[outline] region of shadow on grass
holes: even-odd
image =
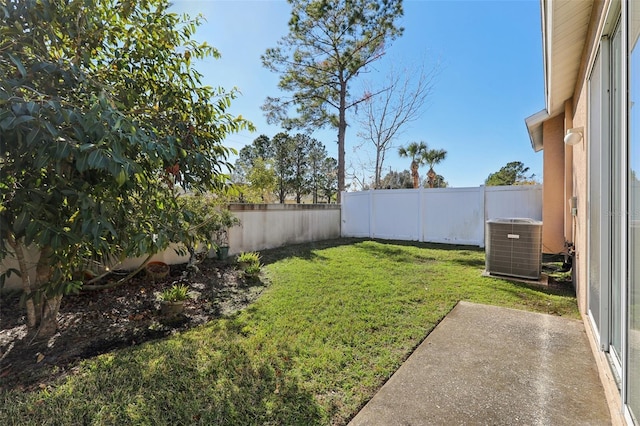
[[[361,248],[377,256],[383,256],[392,259],[397,262],[413,263],[414,262],[434,262],[439,260],[437,258],[423,253],[412,253],[402,249],[402,247],[411,247],[444,251],[457,251],[456,256],[471,256],[476,253],[483,252],[483,249],[473,246],[432,243],[398,240],[363,240],[363,242],[368,241],[375,241],[375,245],[360,244]],[[452,260],[464,266],[471,266],[475,267],[484,265],[484,261],[475,259],[456,259]]]
[[[491,278],[498,279],[512,286],[508,289],[502,289],[518,296],[521,295],[520,290],[525,289],[544,294],[560,296],[575,297],[575,291],[572,286],[563,284],[550,286],[542,284],[525,282],[511,279],[507,277],[491,276]]]
[[[398,263],[416,263],[435,262],[437,259],[431,256],[428,256],[418,253],[406,251],[403,247],[408,247],[412,245],[385,244],[379,241],[375,241],[376,244],[367,244],[367,241],[357,245],[358,249],[363,251],[375,258],[382,258],[391,260]],[[418,247],[416,244],[414,247]]]
[[[295,424],[315,425],[326,424],[326,417],[312,394],[303,388],[296,377],[290,374],[292,357],[286,348],[271,349],[265,354],[247,344],[242,331],[242,325],[230,320],[216,322],[204,327],[158,342],[145,344],[140,347],[104,355],[83,364],[79,375],[72,377],[66,382],[43,393],[24,394],[17,392],[3,395],[4,404],[7,409],[0,417],[1,424],[44,424],[52,418],[59,418],[70,424],[204,424],[208,425]]]
[[[483,259],[477,259],[469,258],[467,259],[453,259],[452,262],[461,266],[483,269],[485,266],[485,260]]]
[[[379,244],[386,245],[403,246],[412,247],[441,250],[479,252],[483,252],[484,250],[476,246],[466,245],[462,245],[438,243],[420,242],[416,241],[398,240],[365,239],[361,239],[358,241],[374,241]]]
[[[264,264],[274,263],[283,259],[290,258],[299,258],[307,260],[311,260],[322,259],[323,257],[314,251],[347,245],[354,245],[371,241],[375,242],[383,247],[371,245],[365,247],[366,250],[373,251],[389,256],[395,260],[406,262],[408,254],[397,246],[422,248],[442,250],[461,251],[463,256],[467,252],[471,253],[484,251],[484,249],[474,246],[433,243],[427,243],[414,241],[396,240],[384,240],[365,238],[340,238],[294,245],[290,245],[278,248],[264,250],[260,252]],[[412,256],[418,260],[435,260],[435,258],[430,258],[423,256]]]
[[[288,258],[298,258],[306,260],[322,260],[324,257],[316,253],[317,250],[321,250],[329,248],[355,244],[359,242],[366,241],[365,239],[347,238],[339,238],[308,243],[292,245],[271,249],[264,250],[260,252],[263,264],[267,265]]]

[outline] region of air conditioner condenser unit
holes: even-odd
[[[532,279],[539,279],[541,275],[542,251],[542,222],[526,218],[502,218],[486,221],[485,243],[486,263],[486,273]]]

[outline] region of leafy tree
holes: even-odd
[[[242,195],[248,197],[242,201],[263,202],[269,198],[264,191],[271,187],[271,174],[275,180],[274,191],[282,204],[288,195],[294,195],[297,203],[301,202],[303,196],[311,192],[313,184],[317,187],[318,175],[320,171],[322,161],[326,158],[326,150],[323,144],[307,135],[299,133],[294,136],[281,132],[272,139],[264,135],[255,139],[252,144],[242,148],[235,164],[237,172],[235,178],[237,182],[243,185]]]
[[[346,111],[368,98],[370,94],[357,97],[351,96],[350,84],[368,65],[377,60],[384,54],[385,44],[402,34],[403,29],[396,26],[395,21],[403,15],[402,0],[371,1],[373,0],[288,0],[292,7],[291,18],[289,22],[289,33],[280,40],[276,48],[268,49],[262,57],[264,67],[281,74],[279,89],[293,94],[288,98],[268,97],[263,107],[270,123],[279,122],[287,129],[295,127],[314,129],[329,125],[338,129],[338,191],[345,190],[345,138],[347,126]],[[294,118],[289,117],[289,109],[294,107],[298,116]]]
[[[292,183],[294,172],[294,159],[291,154],[295,149],[295,141],[287,134],[282,132],[275,135],[272,140],[274,151],[273,165],[276,177],[276,192],[280,203],[285,203],[286,197],[292,193]]]
[[[321,178],[319,181],[319,195],[323,195],[326,200],[326,203],[330,203],[337,200],[338,190],[338,182],[337,177],[338,173],[337,160],[332,157],[328,157],[323,162],[321,172]]]
[[[361,130],[358,135],[365,143],[374,146],[376,154],[374,168],[374,188],[385,188],[381,183],[382,173],[387,152],[392,148],[395,140],[405,126],[420,117],[424,105],[432,90],[432,83],[434,72],[426,74],[423,69],[417,70],[405,69],[401,73],[393,70],[388,74],[382,90],[377,94],[368,98],[363,104],[364,114],[359,120]],[[367,92],[374,92],[371,88]]]
[[[254,202],[268,203],[272,201],[273,194],[276,188],[276,176],[271,159],[265,161],[259,156],[254,162],[252,167],[249,171],[247,177],[248,184],[245,190],[248,196],[247,202]]]
[[[291,152],[292,158],[293,172],[291,180],[292,193],[295,195],[296,203],[300,204],[302,200],[302,197],[310,192],[308,175],[309,171],[308,156],[309,151],[312,145],[312,140],[308,135],[302,134],[296,134],[293,138],[294,148]]]
[[[70,0],[66,2],[25,1],[5,1],[0,22],[0,170],[0,260],[11,253],[19,262],[29,330],[45,336],[56,330],[56,317],[63,295],[82,288],[72,277],[90,259],[117,258],[151,254],[167,247],[172,240],[190,243],[204,237],[192,223],[202,219],[179,202],[177,184],[198,191],[224,188],[229,150],[221,144],[227,134],[251,125],[226,111],[236,93],[200,85],[201,75],[191,67],[191,58],[217,57],[216,49],[191,39],[200,20],[183,19],[167,11],[169,4],[164,0],[138,2],[131,0]],[[40,248],[35,280],[29,281],[25,250],[30,244]]]
[[[420,165],[424,164],[425,159],[424,157],[428,149],[427,144],[421,141],[422,142],[413,142],[409,143],[406,147],[400,147],[398,151],[399,156],[402,157],[411,158],[411,163],[410,168],[413,181],[413,188],[419,188],[420,185],[419,174],[418,172]]]
[[[532,184],[536,183],[535,178],[535,174],[528,175],[529,168],[525,166],[522,162],[514,161],[509,163],[498,171],[489,175],[485,181],[485,186],[506,186],[511,185]]]
[[[268,160],[273,158],[274,154],[270,138],[263,134],[256,138],[251,145],[246,145],[239,151],[238,158],[235,163],[235,181],[238,183],[246,183],[247,176],[255,165],[256,159]]]
[[[411,174],[408,170],[404,170],[400,172],[390,171],[381,181],[381,189],[409,189],[413,188],[413,180]]]
[[[437,181],[438,176],[433,169],[435,165],[446,159],[447,151],[442,149],[431,149],[423,153],[423,162],[429,165],[429,170],[427,173],[427,177],[428,187],[432,188],[436,187]]]
[[[319,198],[318,198],[322,177],[323,164],[327,158],[327,152],[325,147],[322,143],[315,139],[311,139],[311,145],[308,152],[309,176],[309,185],[312,196],[312,201],[314,204],[318,203]]]

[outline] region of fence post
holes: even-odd
[[[421,187],[418,194],[418,204],[419,202],[418,210],[418,218],[417,216],[418,224],[418,241],[423,242],[424,240],[424,213],[423,208],[424,194],[425,188]]]
[[[375,215],[374,202],[374,194],[373,189],[368,190],[369,210],[369,238],[375,238],[374,219]]]
[[[488,219],[488,213],[486,193],[486,189],[485,185],[480,185],[480,190],[482,194],[483,214],[483,220],[481,225],[482,227],[482,239],[479,245],[480,249],[485,247],[486,231],[486,225],[485,225]]]

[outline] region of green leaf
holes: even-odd
[[[96,149],[89,154],[88,159],[88,163],[89,167],[95,169],[99,169],[103,168],[103,163],[104,159],[100,150]]]
[[[40,134],[40,128],[34,126],[27,136],[27,145],[30,146],[37,142]]]
[[[13,129],[13,123],[15,120],[15,116],[10,116],[8,117],[7,117],[1,121],[0,122],[0,129],[5,130],[5,131]]]
[[[22,77],[24,78],[28,75],[25,68],[20,60],[10,53],[8,53],[8,55],[12,62],[15,64],[19,71]]]
[[[88,166],[87,161],[87,157],[86,153],[79,153],[76,160],[76,169],[81,173],[87,170]]]
[[[120,187],[126,183],[127,179],[127,175],[124,169],[121,169],[119,173],[117,174],[116,178],[116,182],[117,182],[119,187]]]
[[[29,214],[27,210],[22,210],[15,220],[13,229],[16,234],[21,234],[30,222],[30,218]]]
[[[58,131],[49,121],[45,122],[45,126],[52,137],[53,136],[57,136],[58,132]]]
[[[71,147],[69,143],[65,142],[59,142],[56,147],[56,154],[55,154],[57,158],[66,158],[70,155],[71,151]]]
[[[31,121],[35,119],[33,116],[27,115],[23,115],[21,116],[16,118],[16,119],[13,123],[14,128],[23,123]]]

